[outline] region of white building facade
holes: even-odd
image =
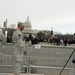
[[[31,22],[29,20],[29,16],[27,16],[27,20],[25,22],[25,26],[23,32],[24,34],[28,36],[29,34],[33,34],[32,25],[31,27]]]

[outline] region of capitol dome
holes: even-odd
[[[31,27],[32,29],[31,25],[31,22],[29,20],[29,16],[28,16],[26,21],[25,22],[25,27]]]
[[[24,33],[27,34],[31,34],[32,33],[32,29],[31,22],[29,20],[29,16],[27,16],[27,20],[25,22]]]

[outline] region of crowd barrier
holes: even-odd
[[[35,74],[33,73],[37,74],[52,75],[59,75],[59,74],[63,68],[70,56],[74,49],[74,47],[68,46],[56,46],[48,45],[36,44],[38,45],[33,45],[30,47],[26,46],[27,54],[24,56],[23,67],[21,71],[25,73],[31,74]],[[0,61],[0,72],[13,72],[13,48],[12,44],[8,44],[6,45],[5,45],[2,51],[3,56],[2,57],[2,61]],[[67,64],[63,72],[62,71],[62,75],[69,75],[70,71],[71,70],[73,66],[72,61],[73,57],[72,59],[73,55]]]

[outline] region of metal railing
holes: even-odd
[[[24,57],[24,61],[23,65],[24,63],[22,70],[23,72],[31,74],[32,73],[33,75],[33,73],[37,74],[52,75],[59,75],[59,74],[67,61],[72,52],[73,52],[74,48],[75,47],[68,46],[64,47],[66,46],[55,46],[45,45],[41,45],[37,44],[39,45],[34,45],[30,47],[27,47],[26,45],[27,53]],[[2,51],[3,55],[2,60],[0,63],[0,71],[1,73],[3,68],[3,73],[5,69],[5,72],[12,72],[13,68],[13,59],[12,61],[13,55],[12,57],[13,53],[12,51],[13,51],[12,43],[11,45],[5,45],[4,49]],[[67,64],[62,74],[63,75],[69,75],[70,71],[72,67],[73,66],[71,60],[72,62],[72,57]]]

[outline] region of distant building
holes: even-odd
[[[5,22],[4,20],[4,27],[7,28],[7,18]]]
[[[9,28],[2,28],[3,33],[4,33],[7,38],[7,42],[10,43],[12,43],[12,35],[15,29]],[[7,31],[7,35],[6,33]]]
[[[25,35],[29,36],[29,34],[33,34],[32,25],[31,27],[31,22],[29,20],[29,16],[27,16],[27,20],[25,22],[25,26],[23,32]]]
[[[33,31],[33,36],[37,36],[35,35],[40,32],[40,31],[36,29],[34,30]]]

